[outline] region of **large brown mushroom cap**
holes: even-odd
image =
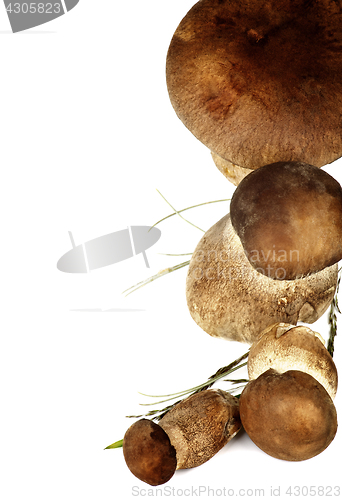
[[[312,2],[305,0],[201,0],[195,4],[180,23],[172,39],[167,56],[166,72],[169,95],[176,113],[190,131],[213,152],[241,167],[255,169],[265,164],[278,161],[304,161],[320,167],[340,157],[342,153],[342,1],[324,0]]]
[[[177,466],[176,452],[170,441],[169,437],[159,425],[148,419],[141,419],[128,428],[125,434],[123,442],[123,452],[126,463],[131,472],[140,480],[150,485],[155,486],[163,484],[169,480],[173,475]]]
[[[230,206],[232,224],[240,239],[250,263],[259,271],[271,278],[291,280],[317,272],[339,261],[342,257],[342,189],[339,183],[328,173],[316,167],[300,162],[279,162],[261,167],[244,178],[234,192]]]
[[[337,283],[338,268],[336,264],[310,276],[296,280],[274,280],[255,270],[247,259],[239,238],[233,228],[228,214],[219,221],[206,232],[198,244],[191,258],[186,281],[186,295],[189,312],[196,323],[206,332],[215,337],[252,344],[263,330],[274,323],[282,322],[296,325],[298,321],[313,323],[325,312],[333,299]]]
[[[321,384],[309,375],[300,371],[290,370],[282,375],[271,369],[246,385],[240,397],[240,410],[241,420],[245,430],[254,443],[265,452],[275,458],[292,461],[299,461],[311,458],[322,452],[331,442],[334,438],[337,430],[337,416],[335,407],[330,397]]]
[[[279,373],[283,373],[291,369],[295,370],[299,370],[309,374],[321,383],[333,400],[335,398],[338,382],[338,376],[336,366],[328,350],[326,349],[320,336],[309,328],[305,326],[298,326],[282,323],[278,323],[266,329],[252,345],[248,357],[248,373],[250,381],[255,379],[264,372],[271,368],[276,370]]]
[[[160,420],[159,424],[168,435],[172,444],[176,448],[177,458],[177,469],[193,468],[203,464],[211,458],[237,434],[241,427],[241,423],[239,415],[239,403],[238,399],[226,392],[219,389],[210,389],[193,395],[179,403],[174,407]]]

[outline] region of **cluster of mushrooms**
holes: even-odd
[[[209,389],[193,395],[177,404],[157,423],[147,419],[139,420],[128,429],[123,440],[123,452],[128,467],[137,478],[151,485],[160,485],[169,480],[177,469],[197,467],[207,461],[243,428],[255,444],[266,453],[277,459],[299,461],[314,457],[327,448],[337,432],[337,416],[333,400],[337,390],[337,370],[320,334],[299,323],[313,323],[322,316],[333,300],[338,280],[338,262],[342,257],[342,189],[339,182],[320,168],[342,156],[342,0],[266,0],[200,0],[189,11],[179,25],[172,39],[167,56],[166,72],[169,95],[177,115],[194,135],[209,148],[216,165],[227,178],[237,186],[230,203],[230,212],[204,234],[191,258],[186,283],[186,298],[190,313],[195,322],[211,336],[249,344],[248,381],[239,398],[219,389]]]
[[[284,323],[278,323],[267,328],[251,346],[247,364],[249,381],[238,398],[220,389],[210,389],[194,394],[177,404],[157,423],[147,419],[138,420],[126,431],[123,442],[123,453],[128,467],[137,478],[153,486],[161,485],[170,480],[176,470],[197,467],[211,458],[243,428],[255,444],[266,453],[275,458],[291,461],[301,461],[314,457],[327,448],[334,438],[337,431],[337,415],[333,400],[337,390],[337,369],[319,334],[304,326],[296,326]]]

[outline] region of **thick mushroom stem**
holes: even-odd
[[[249,354],[247,363],[249,379],[253,380],[270,368],[274,369],[279,373],[283,373],[291,369],[295,370],[299,370],[309,374],[321,383],[333,400],[337,392],[338,379],[337,368],[330,354],[324,345],[323,340],[320,335],[309,328],[305,326],[298,326],[282,323],[278,323],[268,328],[261,333],[259,338],[252,345]]]
[[[255,270],[248,261],[241,243],[233,228],[228,214],[207,231],[198,244],[191,258],[186,281],[186,295],[189,311],[195,322],[206,332],[212,336],[252,344],[263,330],[269,326],[279,322],[289,323],[296,325],[298,321],[313,323],[326,311],[333,298],[337,284],[338,268],[336,264],[310,276],[295,280],[275,280]]]
[[[167,433],[173,446],[175,447],[177,455],[177,469],[193,468],[203,464],[211,458],[237,434],[241,427],[241,423],[239,415],[239,400],[228,393],[218,389],[211,389],[193,395],[179,403],[162,418],[159,424]]]
[[[215,153],[211,152],[211,155],[218,170],[230,181],[236,186],[238,186],[242,179],[254,170],[244,168],[232,163],[229,161],[224,159]]]

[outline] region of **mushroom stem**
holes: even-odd
[[[252,344],[263,330],[274,323],[283,322],[294,324],[298,322],[313,323],[327,310],[334,296],[337,280],[337,263],[310,276],[294,280],[274,280],[255,269],[248,260],[240,240],[232,226],[229,213],[209,229],[198,244],[191,259],[188,271],[186,285],[186,296],[190,314],[196,323],[211,336]]]
[[[271,368],[275,370],[279,373],[283,373],[289,370],[298,370],[307,373],[316,379],[325,389],[333,400],[337,392],[338,379],[337,368],[331,356],[325,347],[325,343],[320,334],[303,325],[297,326],[281,323],[277,323],[263,331],[251,347],[248,359],[248,371],[249,379],[253,380],[266,371]]]
[[[236,186],[238,186],[242,179],[252,172],[252,170],[247,168],[241,167],[237,165],[232,163],[228,160],[221,157],[213,152],[210,153],[214,162],[219,171],[231,182]]]
[[[211,458],[237,434],[241,427],[238,399],[225,391],[218,389],[212,389],[200,393],[194,394],[177,405],[160,420],[159,425],[164,429],[176,451],[177,461],[177,469],[184,469],[196,467],[206,462]]]

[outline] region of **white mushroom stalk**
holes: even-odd
[[[334,399],[337,391],[338,381],[337,369],[332,358],[324,344],[324,340],[320,334],[303,325],[297,326],[283,323],[279,323],[269,327],[262,332],[257,340],[252,344],[248,359],[248,371],[249,379],[253,380],[257,378],[266,371],[271,368],[275,370],[279,373],[284,373],[289,370],[299,370],[313,376],[326,390],[332,399]]]

